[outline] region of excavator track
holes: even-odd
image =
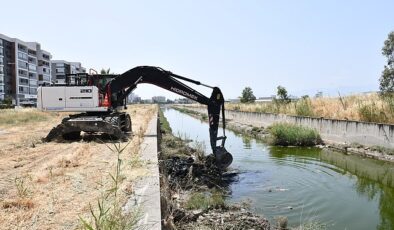
[[[130,116],[125,113],[118,113],[114,114],[110,114],[105,116],[91,116],[83,114],[79,115],[73,115],[67,118],[63,119],[62,123],[52,129],[49,133],[45,138],[45,141],[49,142],[60,138],[68,140],[75,140],[80,138],[80,134],[82,131],[88,133],[103,133],[110,136],[111,139],[128,140],[128,135],[131,131],[131,123]]]

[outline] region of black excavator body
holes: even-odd
[[[126,98],[139,84],[144,83],[155,85],[190,99],[202,104],[207,105],[208,109],[210,143],[217,165],[221,168],[226,168],[232,163],[233,157],[224,147],[226,139],[225,132],[225,122],[224,99],[222,92],[218,87],[212,87],[191,79],[174,74],[158,67],[148,66],[138,66],[120,75],[112,74],[105,75],[93,74],[94,75],[86,74],[68,75],[66,78],[66,84],[62,85],[46,86],[41,87],[62,87],[66,90],[72,87],[74,91],[80,87],[80,93],[89,93],[97,91],[96,95],[91,95],[97,106],[86,108],[85,112],[73,115],[65,119],[47,135],[46,140],[51,141],[60,137],[67,139],[77,139],[81,132],[94,133],[105,133],[116,139],[127,139],[127,134],[131,134],[131,121],[130,117],[127,113],[118,111],[123,107],[126,107]],[[210,99],[176,79],[187,81],[197,85],[205,86],[213,89]],[[91,97],[76,95],[72,97],[65,97],[66,103],[64,107],[68,109],[63,111],[74,111],[66,106],[69,99],[76,99],[81,101],[80,106],[77,111],[84,111],[83,100]],[[223,136],[218,137],[218,132],[221,113],[222,115]],[[39,100],[43,101],[45,89],[39,89]],[[45,103],[40,102],[41,109],[46,110],[54,110],[49,107],[45,107]],[[217,141],[221,141],[221,145],[217,145]],[[59,98],[62,104],[64,102]]]

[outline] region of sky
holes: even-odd
[[[226,98],[238,98],[245,86],[250,86],[257,97],[275,95],[278,84],[284,86],[291,95],[300,96],[306,94],[313,95],[319,91],[331,96],[378,90],[378,81],[386,61],[380,52],[388,33],[394,30],[394,1],[332,0],[320,1],[308,0],[286,1],[282,0],[272,1],[255,0],[235,1],[182,0],[153,1],[149,0],[139,1],[70,0],[64,1],[34,0],[2,1],[0,19],[0,33],[26,41],[36,41],[42,44],[42,48],[52,53],[54,59],[82,62],[85,67],[95,69],[110,68],[113,73],[122,73],[136,66],[143,65],[159,66],[174,73],[200,81],[209,85],[219,86]],[[141,84],[134,92],[144,98],[161,95],[174,99],[180,96],[151,85]],[[190,86],[208,96],[212,90],[199,86]]]

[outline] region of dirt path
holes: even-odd
[[[88,204],[96,204],[98,199],[111,185],[111,179],[109,173],[114,173],[118,155],[112,151],[108,147],[114,148],[113,143],[104,143],[100,141],[63,143],[42,143],[41,138],[45,137],[48,132],[61,121],[63,115],[49,116],[48,121],[32,122],[13,126],[9,125],[0,125],[0,217],[1,229],[75,229],[80,226],[79,217],[87,217],[90,210]],[[155,106],[136,105],[129,107],[128,111],[132,118],[134,134],[122,155],[122,175],[123,179],[121,185],[122,195],[126,197],[132,190],[130,184],[135,178],[146,174],[142,163],[138,159],[139,146],[141,142],[148,122],[157,110]],[[127,142],[120,145],[125,146]]]

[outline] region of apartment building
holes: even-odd
[[[52,78],[52,82],[56,84],[66,84],[65,79],[66,79],[66,75],[70,74],[85,73],[86,73],[86,69],[84,67],[83,68],[81,63],[77,62],[70,62],[63,60],[52,60],[51,73]]]
[[[0,33],[0,101],[7,97],[11,97],[14,104],[18,106],[32,106],[36,104],[37,98],[37,88],[39,84],[39,76],[42,77],[41,83],[50,82],[50,71],[51,53],[41,49],[41,45],[36,42],[25,42],[16,38],[11,38]]]

